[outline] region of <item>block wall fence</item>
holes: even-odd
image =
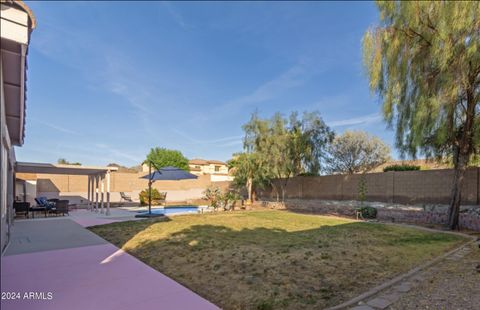
[[[443,169],[441,170],[406,171],[399,172],[395,171],[379,173],[370,173],[365,175],[367,193],[366,200],[371,201],[404,204],[449,204],[454,173],[454,169]],[[286,198],[291,199],[345,200],[358,200],[358,188],[361,175],[337,175],[306,177],[295,177],[288,180],[286,191]],[[462,192],[462,205],[480,205],[480,167],[467,169],[465,176]],[[272,200],[276,198],[275,193],[270,187],[258,193],[260,199]]]

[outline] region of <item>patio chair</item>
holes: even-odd
[[[62,214],[63,217],[65,214],[69,215],[69,200],[58,200],[55,205],[55,207],[50,210],[50,213],[52,213],[58,216],[58,214]]]
[[[55,203],[51,201],[47,201],[49,200],[45,197],[37,197],[39,198],[35,198],[35,200],[38,206],[40,207],[47,208],[45,209],[49,210],[55,207]]]
[[[25,216],[25,218],[28,218],[29,214],[30,207],[30,203],[28,202],[14,202],[13,207],[15,211],[15,216],[17,216],[21,214]]]
[[[122,202],[122,200],[132,202],[132,200],[130,196],[129,196],[124,192],[120,192],[121,200]]]

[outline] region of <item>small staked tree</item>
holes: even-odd
[[[238,153],[233,155],[233,157],[228,163],[234,177],[234,184],[238,187],[246,187],[247,191],[248,199],[248,203],[251,204],[253,203],[253,194],[256,189],[263,187],[268,183],[268,179],[267,174],[263,167],[261,166],[256,154],[252,153]]]
[[[369,76],[371,89],[377,93],[383,102],[383,113],[387,122],[396,128],[396,145],[403,154],[408,153],[414,158],[420,150],[427,157],[446,157],[453,156],[454,170],[449,217],[449,225],[451,229],[457,229],[461,199],[461,192],[466,169],[473,154],[479,151],[480,139],[480,1],[386,1],[377,3],[381,18],[380,25],[367,31],[363,42],[364,60]]]
[[[152,148],[147,156],[146,162],[151,161],[155,167],[162,168],[162,167],[171,166],[179,168],[188,171],[189,169],[188,160],[180,151],[176,150],[171,150],[164,148],[154,147],[156,148]]]
[[[390,148],[379,138],[362,131],[346,131],[341,135],[336,137],[328,148],[329,152],[329,155],[327,159],[327,170],[331,173],[345,173],[349,174],[360,173],[364,173],[386,162],[390,159]]]

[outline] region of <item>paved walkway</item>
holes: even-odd
[[[60,218],[67,218],[72,220],[76,222],[85,227],[106,224],[121,221],[142,220],[139,218],[135,218],[136,212],[131,211],[121,208],[111,208],[111,214],[108,216],[103,213],[97,212],[93,212],[85,209],[81,209],[71,210],[69,216],[57,216],[59,217],[52,216],[46,217],[38,216],[33,219],[17,219],[15,223],[27,222],[31,222],[32,220],[39,221],[45,221],[56,220]]]
[[[1,259],[1,284],[2,292],[8,293],[16,300],[1,298],[1,310],[19,309],[23,310],[60,309],[117,309],[219,309],[214,305],[206,300],[89,231],[81,225],[101,222],[97,219],[87,217],[82,218],[78,212],[76,216],[61,218],[16,221],[12,234],[11,242],[5,254]]]

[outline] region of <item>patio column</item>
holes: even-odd
[[[89,175],[87,175],[87,206],[87,210],[91,210],[91,196],[90,198],[91,190],[91,176]]]
[[[95,175],[95,212],[98,212],[98,206],[99,190],[99,175]]]
[[[106,201],[107,207],[106,214],[107,216],[110,215],[110,172],[108,169],[106,176]]]
[[[90,183],[91,181],[90,190],[90,208],[93,213],[94,209],[94,180],[94,175],[90,175]]]
[[[101,204],[100,213],[103,214],[104,212],[104,201],[105,183],[105,177],[103,173],[101,176],[100,174],[100,178],[101,184],[100,182],[101,196],[101,201],[100,206]]]

